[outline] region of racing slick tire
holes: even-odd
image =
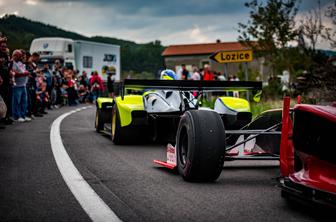
[[[177,164],[178,170],[183,179],[190,182],[211,182],[216,180],[220,175],[223,168],[226,144],[225,143],[225,130],[224,125],[220,116],[218,113],[212,111],[198,110],[192,110],[184,113],[180,120],[177,132],[176,146],[177,150]]]
[[[111,134],[113,143],[117,145],[125,144],[125,143],[127,140],[127,130],[123,129],[121,126],[120,116],[119,113],[117,105],[115,105],[112,112],[112,117]]]
[[[104,126],[104,123],[102,115],[103,114],[102,110],[97,108],[96,112],[95,121],[95,126],[96,132],[101,132],[99,131],[103,130]]]
[[[116,104],[113,108],[112,113],[111,135],[113,143],[117,145],[131,144],[142,143],[146,140],[144,135],[147,131],[145,127],[130,125],[122,127],[121,124],[119,112],[118,107]]]

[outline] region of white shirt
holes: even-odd
[[[200,74],[200,73],[196,71],[195,73],[194,71],[191,77],[192,80],[200,80],[201,79]]]

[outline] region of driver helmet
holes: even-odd
[[[177,76],[173,70],[167,69],[165,71],[164,69],[161,73],[160,79],[165,80],[177,80]]]

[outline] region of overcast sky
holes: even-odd
[[[248,0],[131,0],[74,0],[70,1],[60,0],[0,0],[0,16],[7,14],[16,14],[27,18],[56,26],[60,28],[72,31],[89,36],[99,35],[113,37],[143,43],[156,40],[160,40],[163,45],[214,42],[218,39],[222,41],[236,41],[238,36],[237,30],[238,22],[246,22],[249,14],[248,9],[244,7],[244,3]],[[303,14],[317,6],[317,0],[302,0],[299,6],[300,10],[298,18],[302,17]],[[321,0],[322,7],[325,7],[333,2],[331,0]],[[329,45],[325,43],[321,42],[320,47],[328,49]],[[331,22],[326,21],[328,25]]]

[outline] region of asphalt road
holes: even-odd
[[[165,147],[162,145],[114,146],[109,137],[95,132],[93,124],[95,108],[92,108],[72,114],[63,121],[61,127],[61,136],[68,153],[77,168],[88,183],[104,201],[118,216],[122,221],[311,221],[322,220],[320,216],[307,211],[305,207],[298,207],[294,204],[289,203],[280,197],[280,190],[277,186],[276,178],[279,174],[277,161],[240,161],[226,162],[220,177],[215,183],[187,183],[178,175],[153,164],[152,159],[165,159]],[[37,119],[29,123],[16,124],[0,130],[0,221],[91,221],[71,193],[60,175],[51,151],[49,135],[51,123],[61,114],[72,109],[71,107],[64,107],[58,110],[51,111],[45,117]]]

